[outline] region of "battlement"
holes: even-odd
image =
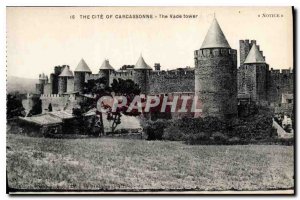
[[[219,48],[215,49],[204,49],[196,50],[194,53],[195,58],[199,58],[197,57],[204,58],[202,57],[206,58],[221,57],[222,57],[230,55],[237,55],[237,51],[234,49],[228,49]]]
[[[256,44],[257,41],[256,40],[252,40],[246,39],[244,40],[239,40],[240,43],[255,44]]]
[[[290,75],[291,74],[292,75],[293,74],[293,70],[291,69],[275,69],[271,68],[271,70],[269,71],[271,75],[281,75],[285,74],[286,75]]]
[[[28,93],[26,94],[27,98],[32,98],[39,97],[41,95],[37,94]]]
[[[86,73],[85,75],[85,79],[86,81],[90,80],[94,80],[100,78],[100,75],[98,74],[90,74]]]
[[[164,93],[154,94],[154,96],[161,97],[167,96],[171,97],[176,96],[182,97],[180,96],[193,96],[196,94],[193,92],[171,92],[169,93]]]
[[[182,77],[186,76],[187,78],[191,78],[189,77],[194,76],[194,70],[192,69],[188,69],[188,70],[180,68],[179,69],[167,71],[163,70],[164,71],[152,71],[150,74],[150,78],[155,78],[159,77],[164,78],[178,78],[179,76]]]
[[[251,49],[253,44],[255,44],[265,60],[265,56],[263,55],[263,51],[260,50],[260,46],[258,45],[256,40],[252,40],[246,39],[244,40],[239,40],[240,50],[239,48],[240,54],[240,65],[244,65],[243,64],[249,53]]]
[[[60,94],[43,94],[39,97],[42,99],[47,98],[59,98],[64,97]]]
[[[129,71],[116,71],[111,74],[112,77],[124,77],[128,76],[128,77],[133,75],[133,71],[131,70]]]

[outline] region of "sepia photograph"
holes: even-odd
[[[295,71],[294,48],[295,34],[294,25],[295,11],[293,7],[202,7],[198,6],[134,7],[81,7],[77,6],[55,7],[6,6],[6,185],[8,194],[274,194],[295,194],[295,88]]]

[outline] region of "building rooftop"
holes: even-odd
[[[72,113],[72,110],[64,110],[60,111],[54,111],[49,113],[49,115],[60,118],[61,119],[70,119],[74,117]]]
[[[152,69],[145,61],[142,56],[141,54],[136,64],[135,65],[134,69],[150,69],[151,70]]]
[[[47,113],[48,114],[43,114],[37,115],[30,117],[20,117],[20,119],[30,123],[32,123],[40,125],[52,125],[61,123],[62,121],[61,119],[54,116],[52,116]]]
[[[102,69],[107,70],[114,70],[114,69],[110,64],[108,59],[105,59],[102,64],[100,68],[100,69],[104,70]]]
[[[208,31],[204,40],[202,44],[201,49],[212,48],[231,48],[227,41],[227,40],[216,18],[214,18]]]
[[[265,63],[265,61],[261,53],[258,49],[257,45],[255,44],[253,44],[250,51],[247,56],[245,60],[244,64],[259,63]]]
[[[59,76],[62,77],[73,77],[73,73],[72,72],[69,68],[68,66],[65,66],[62,72]]]
[[[75,72],[91,72],[90,68],[88,66],[84,60],[83,58],[82,58],[74,71]]]

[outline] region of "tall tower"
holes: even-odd
[[[44,75],[46,74],[43,73],[41,74],[39,74],[39,82],[40,83],[36,84],[36,93],[39,94],[44,94],[44,87],[46,83],[47,85],[48,81],[48,77]]]
[[[84,60],[85,59],[81,59],[79,63],[74,71],[74,91],[78,91],[78,92],[82,93],[83,89],[83,86],[85,81],[85,77],[87,74],[91,74],[91,70],[90,69]]]
[[[54,94],[58,94],[59,87],[58,84],[59,75],[60,75],[64,67],[62,66],[55,66],[54,69],[54,73],[51,73],[50,76],[50,80],[52,87],[52,93]]]
[[[135,66],[134,67],[133,79],[136,84],[138,84],[141,90],[141,94],[146,94],[146,96],[149,92],[149,78],[150,72],[152,69],[145,61],[141,55],[138,60]]]
[[[102,64],[99,70],[99,74],[101,78],[103,77],[105,78],[107,82],[106,82],[108,86],[110,83],[110,75],[114,70],[114,69],[110,64],[108,59],[105,59]]]
[[[70,81],[70,79],[73,79],[73,73],[70,71],[69,66],[65,66],[62,72],[59,76],[58,83],[58,93],[60,94],[62,94],[68,91],[67,90],[68,81]]]
[[[202,112],[201,117],[213,116],[222,119],[226,119],[234,117],[237,115],[237,51],[231,48],[226,39],[226,38],[221,29],[216,18],[214,18],[204,40],[200,49],[194,52],[195,60],[195,93],[202,105]],[[199,114],[195,114],[195,117],[199,117]]]
[[[265,60],[261,52],[256,44],[254,43],[251,48],[243,64],[240,68],[240,70],[242,74],[240,74],[243,78],[243,91],[241,92],[249,94],[252,101],[261,103],[267,101],[267,88],[268,74],[269,68],[268,64],[266,64]]]

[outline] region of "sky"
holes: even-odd
[[[135,65],[141,53],[148,65],[153,67],[155,63],[160,63],[163,70],[187,66],[194,67],[194,51],[200,48],[210,24],[215,15],[232,49],[239,49],[239,39],[255,39],[266,57],[266,61],[273,69],[288,68],[293,68],[293,38],[292,11],[291,7],[7,7],[7,36],[6,40],[7,52],[7,75],[28,78],[37,78],[39,73],[44,73],[48,75],[53,72],[53,66],[68,64],[73,72],[82,57],[94,73],[98,73],[99,69],[104,59],[109,59],[110,63],[116,70],[125,64]],[[129,15],[131,14],[152,15],[154,19],[117,19],[115,15]],[[198,15],[194,18],[183,18],[184,15]],[[89,15],[91,19],[83,19],[79,15]],[[170,18],[170,15],[181,15],[182,18]],[[161,18],[160,15],[167,15],[169,18]],[[272,17],[272,13],[280,17]],[[103,19],[97,18],[103,15]],[[92,19],[93,14],[96,18]]]

